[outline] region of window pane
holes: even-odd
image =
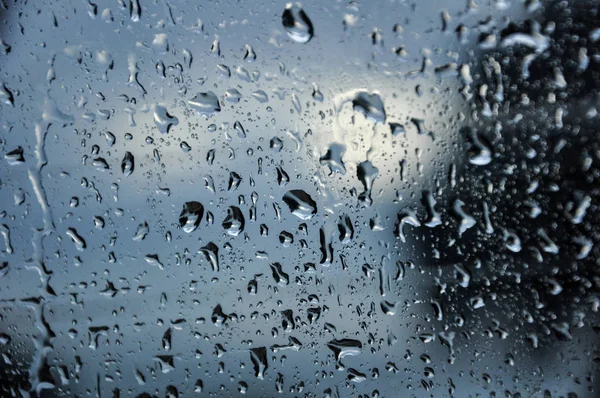
[[[600,25],[597,1],[493,0],[346,2],[309,0],[301,3],[217,1],[108,1],[12,2],[1,3],[0,61],[0,217],[0,397],[178,397],[201,396],[379,397],[482,396],[590,397],[598,395],[600,279],[598,229]]]

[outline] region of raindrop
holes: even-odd
[[[227,216],[222,223],[223,227],[230,236],[238,236],[244,230],[245,224],[245,220],[242,211],[238,207],[234,206],[230,206],[227,211]]]
[[[191,147],[186,141],[184,141],[180,142],[180,146],[179,144],[181,150],[186,153],[190,152],[192,148]]]
[[[317,212],[317,208],[316,203],[311,197],[311,196],[304,191],[299,189],[297,189],[288,191],[283,197],[283,200],[288,206],[291,212],[299,218],[303,220],[307,220],[312,218]]]
[[[75,228],[68,228],[66,232],[67,236],[70,237],[73,242],[76,246],[77,250],[81,251],[87,248],[86,242],[78,233]]]
[[[218,247],[212,242],[210,242],[199,250],[204,255],[206,259],[211,265],[214,272],[219,272],[219,268]]]
[[[121,163],[121,167],[122,173],[126,176],[128,176],[132,174],[134,170],[135,166],[134,161],[134,156],[130,153],[132,152],[126,151],[125,154]]]
[[[179,124],[179,121],[177,117],[171,115],[167,110],[167,108],[161,105],[155,105],[153,109],[153,116],[156,126],[161,134],[166,134],[170,131],[171,127]]]
[[[19,146],[15,149],[5,154],[5,158],[9,165],[13,166],[16,165],[21,164],[24,162],[24,158],[23,154],[24,154],[23,148]]]
[[[134,241],[140,241],[144,240],[149,232],[149,226],[147,222],[144,222],[139,224],[133,238]]]
[[[201,115],[209,117],[221,111],[221,107],[219,103],[218,97],[211,91],[206,92],[195,94],[197,95],[188,101],[188,104]]]
[[[280,263],[276,262],[271,264],[270,265],[270,266],[272,273],[273,278],[278,285],[284,286],[289,284],[289,276],[287,273],[283,272],[282,266]]]
[[[310,41],[314,34],[314,29],[311,21],[301,7],[296,4],[288,3],[282,15],[282,24],[289,37],[294,41],[298,43],[306,43]]]
[[[359,91],[352,101],[353,110],[363,114],[367,119],[377,123],[385,123],[386,115],[384,105],[379,94],[375,93],[371,94],[365,91]]]
[[[338,339],[332,340],[327,343],[327,347],[334,353],[335,358],[338,362],[342,359],[347,356],[354,356],[359,355],[362,351],[362,343],[358,340],[343,338],[345,339]]]
[[[226,100],[232,103],[238,103],[240,100],[242,96],[240,92],[236,89],[230,89],[226,90],[225,95]]]
[[[201,203],[194,201],[185,203],[179,217],[179,225],[186,233],[190,233],[196,230],[200,224],[202,217],[204,213],[204,207]]]
[[[255,378],[256,377],[261,380],[264,379],[264,374],[268,367],[267,356],[267,351],[265,347],[258,347],[256,348],[251,348],[250,351],[251,360],[253,365]]]
[[[261,103],[265,103],[268,102],[268,95],[262,90],[257,90],[251,93],[252,97],[256,99],[257,101]]]

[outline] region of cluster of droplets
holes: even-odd
[[[401,373],[398,339],[387,325],[388,338],[381,338],[383,318],[404,316],[425,321],[410,325],[416,332],[405,341],[408,348],[438,342],[446,351],[449,364],[461,360],[457,345],[474,337],[474,327],[481,327],[484,337],[503,340],[520,333],[534,350],[552,335],[565,343],[574,339],[574,329],[584,327],[586,312],[598,312],[597,275],[581,277],[576,269],[594,258],[594,194],[581,187],[559,206],[559,217],[538,194],[560,192],[560,182],[546,181],[559,174],[560,163],[536,163],[541,149],[558,156],[569,143],[559,139],[551,150],[541,144],[543,132],[524,138],[524,161],[517,165],[518,145],[503,137],[503,130],[518,126],[524,116],[506,117],[511,90],[505,70],[511,65],[500,51],[526,51],[520,66],[521,79],[529,79],[530,71],[551,47],[552,25],[533,22],[498,30],[496,22],[486,20],[479,23],[478,51],[488,51],[480,73],[473,63],[450,62],[433,68],[433,76],[441,82],[455,76],[466,104],[456,119],[473,122],[460,130],[457,123],[435,124],[420,116],[401,119],[394,110],[394,99],[380,91],[360,88],[327,98],[314,83],[309,107],[293,92],[290,109],[298,114],[320,108],[319,118],[332,117],[331,136],[317,138],[325,144],[321,154],[312,147],[313,130],[286,129],[286,136],[267,138],[270,155],[257,158],[258,193],[246,194],[246,187],[257,187],[253,174],[217,161],[225,177],[223,183],[211,174],[199,176],[208,192],[228,195],[208,202],[191,187],[183,196],[191,198],[170,221],[154,200],[147,205],[160,214],[156,223],[152,213],[134,221],[131,238],[135,245],[144,242],[142,259],[152,269],[135,277],[139,282],[147,272],[172,273],[170,253],[152,245],[154,231],[162,231],[166,242],[177,249],[175,266],[191,265],[193,253],[179,249],[184,238],[173,234],[165,225],[173,223],[191,239],[198,239],[197,251],[213,274],[189,283],[189,291],[197,291],[201,285],[229,289],[223,276],[234,267],[240,268],[245,290],[238,294],[240,304],[223,302],[210,308],[210,322],[225,336],[235,337],[247,317],[267,324],[275,317],[281,323],[269,331],[274,339],[282,332],[288,343],[255,346],[248,339],[246,356],[258,381],[271,377],[276,392],[302,393],[304,381],[291,386],[276,364],[276,353],[283,364],[289,351],[330,349],[317,378],[330,378],[330,369],[345,371],[347,388],[380,378],[380,370],[361,357],[387,349],[385,370],[394,375]],[[25,144],[5,150],[5,163],[16,170],[29,164],[28,177],[42,214],[43,226],[36,226],[29,266],[41,276],[40,293],[16,301],[34,310],[36,356],[29,369],[30,394],[39,394],[45,389],[57,388],[52,371],[68,386],[69,371],[58,365],[49,370],[48,359],[56,336],[44,314],[56,296],[45,261],[51,255],[43,246],[60,229],[74,247],[73,262],[80,268],[82,252],[97,252],[96,236],[77,225],[72,213],[54,219],[42,179],[47,162],[44,147],[50,125],[69,126],[77,122],[48,102],[36,131],[35,151],[31,159]],[[104,184],[82,177],[80,186],[102,206],[102,194],[118,202],[121,185],[139,183],[151,160],[169,170],[161,153],[176,140],[183,159],[197,151],[193,141],[180,139],[180,131],[197,123],[191,113],[169,112],[179,106],[162,101],[134,109],[149,96],[150,86],[140,83],[141,64],[132,56],[128,59],[128,83],[141,97],[125,96],[132,132],[144,112],[149,114],[159,136],[148,135],[144,143],[156,146],[150,156],[134,158],[133,133],[123,134],[129,150],[119,152],[115,133],[101,132],[110,150],[103,153],[96,143],[81,161],[99,174],[113,176],[112,150],[120,159],[119,183]],[[256,139],[260,144],[245,151],[249,158],[263,151],[264,139],[251,116],[244,120],[239,114],[218,126],[212,119],[242,107],[247,101],[238,87],[225,90],[220,98],[216,86],[190,95],[181,87],[182,104],[208,123],[210,146],[204,160],[211,167],[221,150],[227,151],[231,165],[244,151],[232,144],[219,149],[214,133],[223,131],[226,142],[247,142]],[[133,377],[143,387],[159,372],[172,375],[180,359],[173,351],[173,334],[188,321],[175,314],[160,341],[161,353],[153,357],[156,368],[134,368]],[[188,49],[178,50],[165,33],[156,33],[147,49],[162,57],[179,51],[184,61],[175,65],[156,62],[158,75],[184,86],[185,71],[198,61]],[[300,5],[289,3],[281,15],[281,25],[292,43],[315,46],[322,28],[314,24]],[[544,308],[559,300],[578,282],[586,293],[572,301],[586,301],[586,311],[575,312],[573,322]],[[255,242],[270,235],[267,221],[256,228],[254,222],[266,216],[259,199],[269,197],[276,220],[297,221],[275,231],[276,250]],[[537,263],[551,262],[567,253],[574,253],[573,276],[569,281],[557,265],[537,280],[523,282]],[[432,363],[434,355],[422,353],[418,386],[428,393],[441,384],[439,374],[446,371]],[[313,173],[314,187],[301,186],[299,168],[273,159],[292,153],[303,161],[316,163],[330,174]],[[426,149],[409,146],[413,140],[443,147],[458,137],[459,160],[421,160],[432,156]],[[88,347],[94,352],[112,335],[123,337],[118,326],[88,326]],[[241,82],[256,83],[261,73],[218,63],[215,72],[223,81],[235,75]],[[556,66],[547,96],[550,107],[564,99],[568,81],[561,69]],[[330,315],[332,302],[355,323],[360,327],[355,334],[333,323]],[[266,304],[260,300],[247,316],[241,294],[261,299],[266,293],[280,310],[263,310]],[[224,359],[233,354],[225,342],[213,344],[218,374],[226,373]],[[112,298],[129,292],[112,278],[108,269],[102,295]],[[7,222],[0,225],[5,255],[13,255],[15,234]],[[18,107],[19,92],[2,83],[0,100],[5,107]],[[120,263],[116,233],[98,252],[108,252],[108,264]],[[235,252],[249,240],[257,260],[268,260],[268,266],[255,273],[254,259]],[[94,230],[106,233],[115,218],[107,211],[93,217]],[[429,77],[431,51],[426,50],[419,70],[408,72],[409,79]],[[122,4],[133,23],[145,17],[138,0]],[[111,111],[83,112],[82,120],[99,124],[112,116]],[[581,75],[591,65],[587,47],[581,47],[576,68]],[[234,386],[239,394],[258,394],[255,384],[240,379]],[[375,28],[369,37],[375,49],[384,48],[384,29]],[[549,124],[552,129],[564,127],[565,110],[557,107]],[[291,288],[298,285],[302,296],[277,301],[280,290]],[[115,17],[90,3],[89,15],[109,22]],[[155,194],[168,198],[179,194],[165,187],[159,174]],[[468,26],[460,22],[454,31],[460,43],[468,43]],[[587,153],[579,168],[592,171],[599,155]],[[271,102],[268,92],[257,88],[250,96],[260,104]],[[116,63],[106,52],[96,56],[106,68],[105,77]],[[355,4],[349,4],[343,27],[355,26]],[[314,257],[288,255],[282,260],[269,260],[271,253],[297,251]],[[243,49],[244,62],[257,62],[257,52],[248,44]],[[441,31],[448,34],[453,15],[443,10]],[[209,52],[221,62],[221,42],[215,37]],[[555,225],[569,224],[574,236],[560,237]],[[347,202],[338,201],[336,180],[360,184],[339,188]],[[307,291],[328,284],[329,300]],[[77,209],[87,198],[69,195],[69,209]],[[526,293],[506,293],[505,285],[527,285]],[[515,310],[506,304],[516,297],[532,301]],[[164,388],[167,397],[184,396],[171,383]],[[340,396],[340,386],[324,388],[324,396]],[[195,379],[193,392],[205,393],[204,379]],[[400,59],[408,57],[405,47],[394,47],[392,53]],[[427,293],[407,294],[409,280]],[[14,194],[16,206],[26,202],[25,194],[21,190]],[[0,332],[0,347],[11,344],[11,336]],[[437,167],[444,170],[425,182],[424,174]],[[199,328],[193,332],[196,339],[213,340]],[[521,193],[514,183],[523,175],[527,185]],[[480,374],[485,386],[493,382],[490,373]],[[539,319],[545,320],[539,332],[529,326]],[[167,293],[160,293],[159,306],[167,307]],[[140,285],[137,293],[164,288]],[[403,29],[398,23],[393,28],[394,37],[401,37]],[[515,366],[514,353],[507,354],[506,365]],[[587,41],[599,42],[600,33],[590,33]],[[281,76],[295,74],[280,63]],[[0,275],[8,273],[8,262],[1,262]],[[539,220],[532,231],[523,220]],[[456,387],[451,377],[447,383],[451,396]],[[423,303],[430,308],[423,316],[417,308]],[[413,353],[407,348],[402,360],[410,361]],[[358,303],[354,298],[355,291],[366,292]],[[511,317],[520,319],[517,327],[508,326]],[[420,83],[415,88],[416,97],[424,95]],[[75,325],[68,332],[73,340],[78,334]],[[78,64],[85,60],[70,47]],[[417,164],[413,165],[407,147],[413,150]],[[115,217],[122,217],[126,210],[115,208]],[[87,144],[91,135],[77,131]],[[405,259],[418,256],[424,250],[423,261]],[[446,137],[446,129],[454,129],[456,136]],[[526,106],[532,99],[520,98],[520,105]],[[77,294],[71,294],[72,302],[79,305]],[[332,275],[354,275],[336,280]],[[353,141],[352,134],[358,130],[359,140]],[[342,120],[351,109],[350,122]],[[374,261],[372,253],[385,253]],[[273,179],[260,187],[265,176]],[[47,81],[55,80],[53,68]],[[202,22],[193,28],[203,32]],[[380,293],[368,289],[377,284]],[[258,330],[257,337],[270,333]],[[305,308],[292,304],[297,299]],[[276,89],[274,96],[286,96]],[[388,153],[387,142],[395,149]]]

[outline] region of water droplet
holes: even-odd
[[[237,133],[240,138],[246,138],[246,132],[244,128],[240,122],[239,121],[235,121],[234,125],[234,129]]]
[[[164,266],[159,259],[158,255],[156,254],[149,254],[145,256],[145,261],[149,264],[155,266],[157,266],[160,270],[164,269]]]
[[[86,242],[78,233],[75,228],[68,228],[66,232],[67,236],[70,237],[73,242],[76,246],[77,250],[81,251],[87,248]]]
[[[401,134],[405,134],[406,132],[404,125],[403,125],[399,123],[395,123],[391,122],[393,123],[389,123],[391,134],[392,132],[392,136],[396,136]]]
[[[354,235],[354,228],[351,220],[349,216],[345,215],[340,217],[340,219],[338,223],[339,239],[342,243],[349,243],[353,239]]]
[[[299,218],[303,220],[307,220],[312,218],[317,212],[317,207],[316,202],[312,199],[310,195],[304,191],[299,189],[297,189],[288,191],[283,197],[283,200],[288,206],[291,212]]]
[[[24,154],[23,148],[19,146],[15,149],[5,154],[5,158],[8,164],[12,166],[16,165],[21,164],[24,162],[24,158],[23,154]]]
[[[242,381],[241,380],[238,384],[238,392],[243,395],[244,395],[247,393],[248,389],[248,385],[246,382]]]
[[[255,98],[258,102],[263,103],[269,102],[268,101],[268,95],[262,90],[256,90],[251,94],[253,98]]]
[[[282,24],[289,37],[294,41],[298,43],[306,43],[310,41],[314,34],[314,29],[311,21],[301,7],[296,4],[288,3],[282,15]]]
[[[358,199],[365,207],[369,207],[372,203],[371,193],[374,180],[378,177],[379,171],[370,161],[366,161],[360,163],[357,168],[357,176],[363,185],[364,191],[358,195]]]
[[[463,209],[465,203],[458,199],[454,203],[454,210],[456,214],[459,219],[459,237],[467,230],[474,226],[476,223],[475,219],[470,215],[466,213]]]
[[[206,259],[211,265],[214,272],[219,272],[219,268],[218,247],[212,242],[210,242],[199,250],[204,255]]]
[[[418,227],[422,225],[421,224],[416,215],[416,212],[412,209],[405,209],[399,213],[394,232],[397,237],[399,237],[402,242],[406,242],[406,237],[404,233],[404,225],[410,225],[414,227]]]
[[[226,100],[232,103],[238,103],[243,95],[236,89],[231,88],[233,89],[230,89],[226,90],[225,95]]]
[[[324,98],[324,97],[317,84],[315,83],[313,83],[313,87],[312,98],[317,102],[323,102]]]
[[[155,105],[153,109],[153,116],[156,126],[161,134],[166,134],[170,131],[171,127],[179,124],[179,121],[177,117],[171,115],[167,110],[167,108],[161,105]]]
[[[179,217],[179,225],[186,233],[190,233],[196,230],[200,224],[204,213],[204,208],[202,204],[195,201],[185,203]]]
[[[362,113],[367,119],[377,123],[385,123],[386,115],[384,105],[379,94],[375,93],[371,94],[365,91],[358,91],[352,101],[353,110]]]
[[[515,253],[520,252],[522,247],[521,246],[521,240],[514,231],[513,231],[506,229],[504,231],[504,236],[503,236],[506,248]]]
[[[14,97],[12,91],[6,87],[5,83],[0,83],[0,102],[13,106],[14,104]]]
[[[211,317],[211,321],[215,326],[220,327],[224,325],[227,321],[229,318],[229,316],[223,312],[221,305],[217,305],[213,310]]]
[[[362,351],[362,343],[358,340],[343,338],[345,339],[338,339],[332,340],[327,343],[327,347],[334,353],[335,358],[338,362],[342,359],[347,356],[354,356],[359,355]]]
[[[230,236],[238,236],[244,230],[245,224],[245,220],[242,211],[238,207],[234,206],[230,206],[227,211],[227,216],[222,223],[223,227]]]
[[[290,180],[289,176],[281,166],[277,166],[276,168],[277,176],[277,181],[279,186],[284,186],[288,184]]]
[[[353,368],[349,368],[348,371],[348,375],[347,377],[348,381],[356,383],[360,383],[366,380],[367,378],[365,374]]]
[[[143,241],[149,232],[149,226],[147,222],[144,222],[139,224],[133,238],[134,241]]]
[[[280,152],[283,148],[283,143],[281,139],[277,137],[273,137],[270,141],[270,148],[276,152]]]
[[[253,365],[254,370],[254,374],[258,379],[263,380],[264,378],[264,374],[268,367],[267,356],[267,351],[265,347],[258,347],[256,348],[251,348],[250,351],[251,360]]]
[[[253,62],[256,60],[257,56],[255,52],[252,47],[248,44],[247,45],[246,43],[245,48],[244,60],[248,62]]]
[[[127,151],[125,154],[121,163],[121,167],[122,173],[126,176],[130,176],[133,172],[135,167],[134,162],[134,157],[131,153],[131,152]]]
[[[93,220],[95,228],[99,229],[103,229],[105,225],[105,222],[103,217],[99,216],[94,216]]]
[[[93,159],[92,164],[97,170],[102,171],[108,170],[111,168],[110,167],[104,158],[100,157],[96,157],[98,158]]]
[[[207,92],[195,94],[197,95],[188,101],[188,104],[201,115],[209,117],[221,111],[221,106],[220,106],[218,98],[214,92],[210,91]]]
[[[482,166],[490,163],[492,159],[492,147],[488,140],[480,133],[474,129],[469,129],[468,138],[472,144],[472,148],[468,151],[469,161],[472,164]]]
[[[338,172],[345,175],[346,170],[345,166],[343,162],[343,158],[346,148],[344,145],[337,143],[331,143],[325,155],[320,158],[319,161],[321,165],[329,167],[331,173]]]
[[[179,144],[181,150],[186,153],[190,152],[192,148],[191,147],[186,141],[184,141],[180,142],[180,146]]]
[[[270,265],[270,266],[272,273],[273,278],[278,285],[284,286],[289,284],[289,275],[283,271],[282,266],[280,263],[276,262],[271,264]]]

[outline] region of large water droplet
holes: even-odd
[[[208,244],[200,249],[200,252],[203,253],[207,261],[211,264],[212,268],[215,272],[219,271],[218,248],[213,242],[209,242]]]
[[[343,158],[346,148],[344,145],[337,143],[332,143],[327,150],[326,154],[319,159],[320,164],[324,166],[328,166],[330,170],[330,173],[338,172],[345,175],[346,170],[345,166],[343,162]]]
[[[283,271],[282,266],[280,263],[276,262],[271,264],[270,265],[271,269],[273,278],[277,284],[284,286],[289,284],[289,275]]]
[[[363,114],[368,119],[376,123],[385,123],[386,115],[384,105],[379,94],[374,93],[370,94],[365,91],[359,91],[351,102],[354,110]]]
[[[250,349],[251,360],[253,365],[254,371],[255,376],[259,379],[264,379],[264,374],[268,367],[266,347],[259,347],[255,348]]]
[[[468,134],[468,139],[473,144],[468,153],[470,163],[476,165],[486,165],[490,163],[492,159],[492,146],[485,136],[484,136],[479,132],[474,129],[469,129]]]
[[[343,338],[345,339],[337,339],[330,341],[327,345],[329,349],[333,351],[336,360],[338,361],[347,356],[355,356],[360,354],[362,350],[362,343],[358,340]]]
[[[87,247],[86,242],[83,237],[81,237],[78,233],[75,228],[68,228],[66,232],[67,236],[69,236],[71,239],[75,244],[77,249],[81,251],[85,249]]]
[[[317,212],[317,207],[316,202],[312,199],[310,195],[304,191],[299,189],[297,189],[288,191],[283,197],[283,200],[288,206],[291,212],[298,217],[303,220],[307,220],[312,218]]]
[[[19,147],[5,154],[5,158],[9,165],[13,166],[16,165],[20,164],[24,162],[24,158],[23,153],[24,153],[23,148],[19,146]]]
[[[121,167],[122,173],[126,176],[130,176],[133,172],[135,167],[134,162],[134,157],[131,153],[131,152],[127,151],[125,154],[121,163]]]
[[[185,203],[179,217],[179,222],[180,226],[186,233],[190,233],[196,230],[201,222],[204,211],[204,207],[201,203],[194,201]]]
[[[208,90],[208,92],[196,94],[192,99],[188,100],[188,104],[201,115],[208,117],[212,115],[221,111],[221,107],[217,95],[213,92]]]
[[[298,43],[306,43],[311,40],[314,34],[314,29],[311,21],[301,7],[292,3],[288,3],[282,15],[282,24],[289,37],[294,41]]]
[[[176,126],[179,122],[178,118],[169,114],[166,107],[159,105],[154,105],[153,116],[156,125],[160,133],[167,134],[170,130],[172,126]]]
[[[223,228],[226,230],[229,235],[234,236],[238,236],[244,229],[245,224],[245,220],[242,211],[238,207],[234,206],[230,206],[227,211],[227,216],[222,223]]]
[[[139,241],[144,240],[147,235],[149,232],[149,226],[147,222],[143,222],[138,225],[137,229],[133,238],[134,241]]]
[[[357,168],[357,176],[363,185],[364,191],[360,193],[358,199],[365,207],[369,207],[372,203],[371,193],[374,180],[378,177],[379,171],[370,161],[366,161],[360,163]]]

